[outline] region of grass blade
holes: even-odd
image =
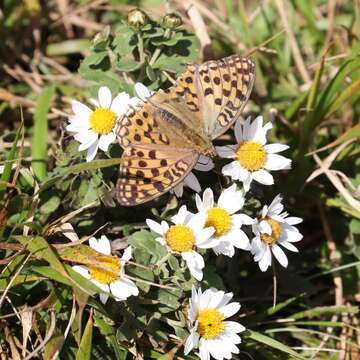
[[[34,171],[36,177],[41,181],[46,177],[47,171],[47,155],[48,133],[48,119],[47,117],[53,95],[54,95],[54,87],[45,87],[38,99],[35,111],[34,118],[34,133],[32,141],[32,167]]]

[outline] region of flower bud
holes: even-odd
[[[133,9],[134,10],[129,11],[127,18],[128,25],[136,29],[137,30],[139,30],[146,25],[148,21],[148,17],[146,13],[143,11],[137,8]]]
[[[162,26],[165,28],[171,29],[171,30],[182,25],[182,20],[180,16],[175,13],[169,13],[165,15],[162,20]]]

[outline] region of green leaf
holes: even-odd
[[[15,257],[8,265],[3,271],[0,275],[0,290],[4,290],[8,285],[12,279],[12,278],[16,273],[17,269],[22,265],[25,260],[27,256],[27,254],[25,253],[21,253]],[[15,281],[16,281],[16,279],[12,281],[15,283],[14,285],[16,285]]]
[[[76,355],[76,360],[90,360],[91,358],[92,343],[93,325],[92,313],[91,312],[86,326],[82,337],[78,351]]]
[[[77,164],[60,170],[57,174],[45,180],[41,185],[39,191],[43,191],[54,185],[54,183],[63,178],[69,175],[79,173],[83,171],[96,170],[107,167],[120,164],[123,161],[122,158],[111,158],[113,159],[98,160],[94,160],[94,161]]]
[[[66,278],[70,278],[68,274],[55,251],[47,242],[43,237],[37,236],[33,237],[29,236],[15,236],[14,238],[23,245],[24,245],[25,249],[29,251],[35,258],[42,259],[49,263],[53,269],[57,271]]]
[[[320,316],[326,314],[340,314],[344,313],[351,314],[357,314],[359,310],[357,306],[348,306],[344,305],[342,306],[329,306],[315,307],[315,308],[296,313],[291,315],[291,318],[296,320],[306,318],[310,318]]]
[[[278,350],[284,353],[286,353],[296,358],[296,359],[300,359],[305,360],[305,358],[300,355],[289,347],[278,341],[272,338],[267,336],[251,330],[247,330],[245,334],[244,334],[246,338],[249,338],[257,342],[261,343],[270,347]]]
[[[47,173],[48,129],[48,119],[47,117],[54,92],[54,87],[45,87],[38,99],[35,110],[34,119],[34,134],[32,140],[32,167],[34,171],[36,177],[41,181],[45,178]]]
[[[135,248],[143,249],[149,254],[151,254],[154,258],[154,262],[155,262],[164,256],[167,252],[165,248],[155,241],[154,237],[150,232],[145,230],[141,230],[131,235],[128,239],[128,243]]]
[[[138,69],[142,66],[142,63],[131,59],[122,58],[117,61],[117,66],[118,70],[126,72],[129,72],[134,71]]]

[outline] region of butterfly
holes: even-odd
[[[117,135],[118,141],[124,150],[120,167],[120,177],[117,182],[114,193],[117,200],[122,206],[132,206],[147,202],[160,196],[173,188],[183,180],[196,164],[200,155],[215,157],[216,153],[212,141],[225,132],[239,117],[249,97],[255,77],[255,64],[250,58],[234,55],[218,60],[209,61],[200,65],[196,64],[188,65],[184,73],[177,79],[176,84],[166,90],[160,90],[149,98],[138,108],[134,109],[120,120]]]

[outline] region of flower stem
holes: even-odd
[[[156,263],[156,265],[158,268],[170,258],[171,254],[169,251],[167,254]]]
[[[276,272],[275,263],[274,261],[272,265],[273,275],[273,308],[275,308],[277,300],[277,281]]]
[[[163,46],[159,46],[155,51],[152,56],[149,62],[149,65],[152,66],[156,61],[160,55],[162,50]],[[164,39],[167,40],[171,38],[171,31],[170,29],[166,29],[164,35]]]
[[[144,63],[145,57],[144,50],[144,46],[143,39],[141,33],[142,32],[138,32],[137,34],[138,40],[138,48],[140,60],[140,63]]]

